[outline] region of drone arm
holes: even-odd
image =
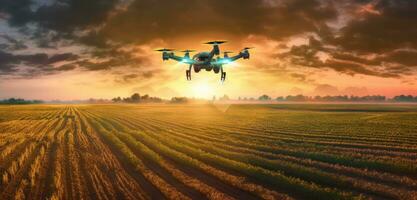
[[[249,54],[248,50],[243,50],[243,51],[238,54],[239,55],[233,56],[228,58],[230,62],[232,62],[242,58],[245,59],[249,59],[250,54]]]
[[[240,52],[238,55],[234,56],[228,58],[230,62],[236,61],[237,60],[244,57],[243,56]]]
[[[191,64],[195,64],[195,61],[192,59],[191,59],[187,56],[182,57],[178,56],[177,56],[173,53],[169,53],[171,54],[167,54],[169,55],[169,59],[171,59],[182,63]]]
[[[220,53],[219,45],[218,44],[214,44],[213,47],[212,51],[209,53],[209,57],[208,60],[212,60],[215,55],[219,55]]]
[[[171,53],[169,57],[170,59],[175,60],[179,62],[181,62],[183,59],[183,57],[177,56],[173,53]]]
[[[237,55],[230,57],[226,56],[223,58],[221,58],[212,63],[213,64],[221,65],[228,64],[242,58],[245,59],[249,59],[250,55],[247,49],[245,49],[242,51]]]

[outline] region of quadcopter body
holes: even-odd
[[[195,73],[199,73],[201,70],[212,71],[217,74],[220,73],[221,75],[221,82],[225,81],[226,76],[226,72],[223,71],[223,66],[231,63],[241,58],[245,59],[249,59],[250,57],[249,51],[250,47],[246,47],[235,56],[229,56],[229,54],[233,52],[227,51],[223,52],[225,57],[220,57],[220,50],[219,45],[224,43],[227,41],[212,41],[204,44],[209,44],[213,46],[212,50],[209,52],[200,52],[191,57],[190,53],[195,51],[193,50],[187,50],[181,51],[185,53],[183,57],[175,55],[172,49],[158,49],[157,51],[162,52],[162,59],[165,61],[171,59],[189,65],[189,67],[186,71],[186,76],[187,80],[191,80],[191,71],[193,68]]]

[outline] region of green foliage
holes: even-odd
[[[36,100],[27,100],[19,98],[9,98],[11,99],[0,100],[0,104],[10,105],[14,105],[31,104],[42,104],[43,102],[44,101]]]

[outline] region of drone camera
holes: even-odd
[[[243,58],[245,59],[249,59],[250,57],[250,55],[248,51],[244,51],[246,52],[243,52]]]
[[[249,49],[252,49],[250,48],[244,48],[244,49],[241,53],[241,54],[244,60],[245,59],[249,59],[250,57]]]
[[[162,57],[163,60],[166,61],[164,60],[169,60],[169,53],[167,52],[163,52]]]

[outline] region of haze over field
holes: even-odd
[[[168,98],[175,96],[183,96],[205,98],[227,94],[233,98],[240,96],[257,96],[264,93],[274,96],[295,94],[314,95],[371,95],[378,94],[390,97],[401,94],[417,95],[416,75],[417,55],[417,2],[413,0],[337,0],[330,1],[312,0],[199,0],[195,1],[179,0],[106,0],[96,1],[74,0],[2,0],[0,4],[0,98],[19,97],[29,99],[63,99],[110,98],[129,95],[135,92]],[[152,50],[161,47],[184,49],[210,50],[210,46],[200,45],[204,40],[227,39],[229,43],[221,47],[225,50],[237,51],[246,46],[256,47],[249,61],[239,61],[227,68],[228,78],[223,86],[218,75],[203,72],[193,76],[193,81],[187,82],[185,76],[186,66],[172,62],[162,62],[161,55]]]

